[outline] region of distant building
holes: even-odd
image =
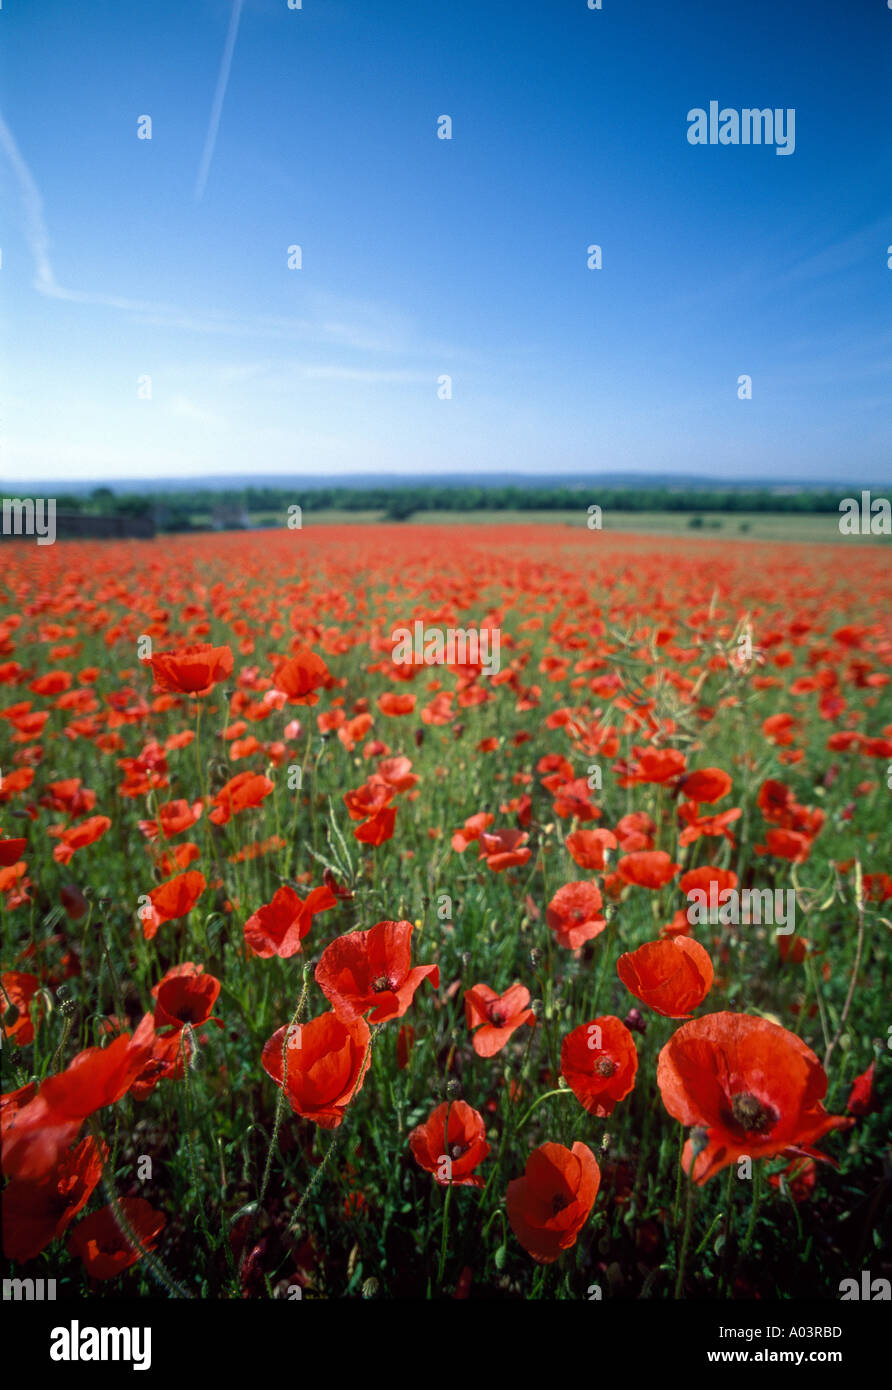
[[[153,539],[156,533],[155,521],[150,517],[95,515],[58,510],[55,514],[55,540],[78,539]],[[33,542],[29,535],[9,534],[0,529],[0,541]]]
[[[252,529],[253,524],[246,508],[241,504],[218,504],[213,509],[211,515],[211,525],[214,530],[225,530]]]

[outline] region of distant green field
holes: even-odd
[[[728,514],[680,512],[635,512],[605,511],[602,517],[603,532],[613,531],[684,535],[693,538],[714,539],[718,536],[727,538],[797,542],[832,542],[888,544],[891,538],[880,536],[853,537],[840,535],[837,514],[807,514],[758,512]],[[418,512],[407,521],[392,524],[459,525],[537,524],[586,527],[587,511],[581,508],[573,511],[519,511],[499,510]],[[379,523],[387,519],[382,511],[359,512],[330,510],[317,512],[303,511],[303,526]]]

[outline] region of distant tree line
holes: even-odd
[[[207,529],[214,524],[214,513],[248,513],[252,519],[273,524],[276,517],[286,520],[288,506],[297,502],[305,513],[333,510],[349,512],[379,512],[391,519],[405,519],[419,512],[530,511],[584,511],[593,502],[606,511],[726,513],[758,512],[779,513],[837,513],[841,494],[829,489],[778,492],[769,488],[661,487],[650,484],[643,486],[601,487],[595,482],[569,486],[477,485],[414,484],[394,487],[323,486],[317,488],[254,486],[224,489],[190,488],[158,492],[115,494],[110,487],[98,487],[86,496],[57,495],[58,510],[110,516],[152,517],[161,531]]]

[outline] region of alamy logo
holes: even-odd
[[[500,628],[466,629],[448,629],[426,628],[422,620],[415,620],[413,631],[399,627],[392,632],[391,641],[395,644],[392,653],[393,664],[447,664],[452,666],[479,665],[486,674],[497,674],[500,669]]]
[[[839,505],[840,516],[839,529],[842,534],[877,534],[888,535],[892,534],[892,509],[887,498],[879,497],[872,499],[870,490],[861,490],[860,501],[854,497],[844,498]]]
[[[868,1301],[889,1301],[892,1297],[892,1286],[888,1280],[881,1278],[872,1279],[870,1271],[862,1270],[861,1275],[860,1289],[858,1282],[855,1278],[843,1279],[839,1285],[839,1292],[841,1301],[863,1300]]]
[[[38,545],[52,545],[56,538],[56,499],[34,499],[4,498],[2,504],[2,534],[7,535],[19,535],[36,536]]]
[[[13,1278],[13,1279],[3,1279],[2,1294],[3,1300],[26,1301],[56,1300],[56,1279]]]
[[[703,924],[744,925],[777,924],[776,935],[790,935],[795,929],[796,894],[794,889],[756,890],[717,889],[717,883],[711,883],[709,894],[703,889],[691,889],[688,893],[687,921],[693,925]]]
[[[692,108],[687,115],[688,126],[687,139],[689,144],[731,145],[774,144],[776,155],[789,155],[795,151],[795,108],[758,109],[754,108],[719,108],[719,101],[710,101],[708,112],[702,108]]]
[[[134,1371],[148,1370],[151,1366],[151,1328],[81,1327],[77,1320],[72,1320],[69,1327],[59,1326],[51,1330],[50,1357],[53,1361],[132,1361]]]

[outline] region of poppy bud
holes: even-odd
[[[445,1089],[447,1097],[454,1100],[460,1098],[462,1089],[461,1084],[457,1078],[451,1078],[447,1083]]]
[[[64,885],[60,891],[60,903],[70,919],[76,921],[81,920],[88,910],[88,903],[86,897],[76,885]]]
[[[361,1288],[362,1298],[367,1299],[374,1298],[378,1292],[379,1286],[378,1279],[371,1277],[363,1281]]]
[[[646,1033],[647,1023],[637,1008],[631,1008],[624,1020],[624,1024],[629,1030],[640,1032],[642,1035]]]
[[[534,970],[539,964],[542,958],[542,950],[537,947],[531,949],[530,954],[530,964]]]
[[[458,722],[453,727],[453,735],[456,740],[463,734],[465,727],[464,723]]]
[[[465,951],[461,953],[462,968],[467,969],[471,962],[472,957],[470,951]]]
[[[414,740],[416,747],[420,748],[424,742],[425,732],[424,727],[418,727],[414,733]]]
[[[75,1015],[76,1011],[76,1005],[65,985],[60,985],[55,993],[59,1004],[60,1010],[64,1018],[69,1019]]]

